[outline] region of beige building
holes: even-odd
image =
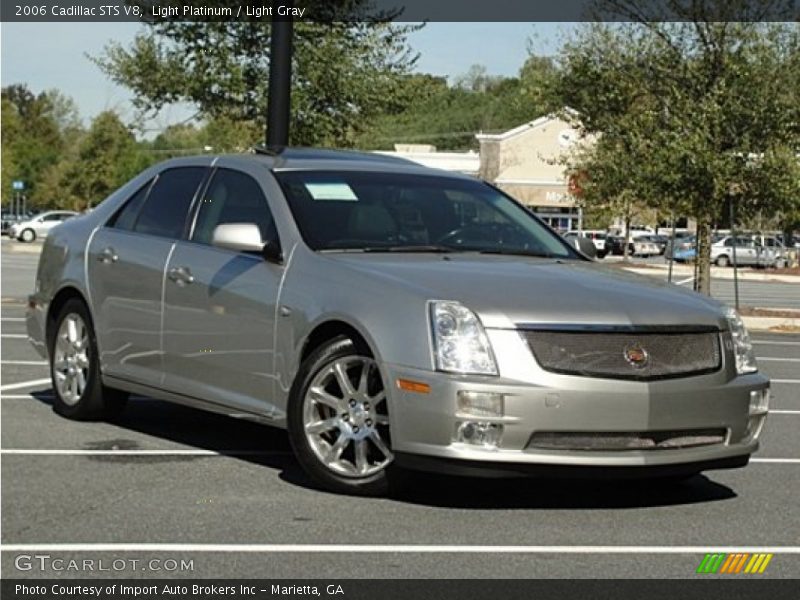
[[[579,138],[578,133],[566,120],[553,116],[545,116],[500,134],[481,134],[475,135],[480,144],[480,177],[495,184],[513,197],[529,207],[554,228],[561,230],[577,229],[581,227],[581,210],[569,192],[567,179],[561,159],[574,149]]]

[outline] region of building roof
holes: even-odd
[[[552,114],[546,115],[502,133],[490,134],[486,134],[482,133],[476,134],[476,138],[480,141],[503,141],[517,136],[561,118],[557,112]],[[561,111],[575,118],[579,113],[572,108],[566,107]]]

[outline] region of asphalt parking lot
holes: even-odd
[[[418,475],[403,496],[387,499],[350,498],[316,491],[294,461],[284,432],[145,398],[134,398],[122,418],[116,423],[72,423],[53,414],[47,366],[26,341],[23,297],[32,283],[38,255],[2,252],[0,427],[2,431],[2,576],[7,577],[58,577],[465,578],[624,578],[693,577],[706,551],[760,551],[776,553],[762,577],[798,577],[800,566],[800,335],[759,333],[754,335],[761,369],[773,379],[773,400],[761,450],[747,468],[710,472],[673,487],[634,482],[616,483],[538,480],[482,480]],[[61,559],[124,560],[124,568],[110,572],[17,569],[19,555],[42,554]],[[180,569],[180,560],[191,561],[191,569]]]

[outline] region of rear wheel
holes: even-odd
[[[725,255],[720,255],[715,261],[716,266],[723,267],[727,267],[730,263],[729,258]]]
[[[19,236],[19,240],[28,243],[35,241],[36,237],[36,233],[33,229],[27,228],[21,232]]]
[[[377,363],[364,349],[359,349],[353,341],[346,337],[338,337],[315,350],[303,364],[292,391],[287,418],[290,441],[302,467],[315,482],[331,491],[356,495],[373,496],[385,495],[390,490],[390,478],[395,478],[389,428],[388,404],[384,385]]]
[[[49,341],[49,349],[51,376],[54,393],[54,411],[66,417],[78,420],[107,419],[115,417],[121,412],[127,399],[127,393],[103,386],[101,381],[96,340],[90,315],[84,303],[76,297],[67,301],[58,314],[53,334]]]

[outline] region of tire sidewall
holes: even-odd
[[[102,393],[102,386],[99,375],[99,365],[96,339],[92,319],[86,306],[81,300],[74,298],[67,301],[59,312],[55,322],[53,331],[48,341],[50,375],[53,389],[53,409],[58,413],[69,418],[83,420],[99,418],[103,408]],[[89,347],[89,371],[86,386],[80,399],[74,404],[67,404],[60,396],[56,383],[54,363],[55,359],[55,347],[57,335],[63,321],[69,314],[76,314],[81,317],[88,331]]]
[[[303,402],[308,388],[316,375],[333,362],[339,359],[352,356],[371,357],[369,352],[359,348],[352,340],[345,336],[340,336],[320,346],[303,362],[291,390],[287,410],[287,426],[290,443],[299,462],[308,475],[323,488],[338,493],[365,496],[383,496],[389,491],[389,478],[394,466],[390,464],[386,469],[369,477],[363,478],[349,478],[335,474],[321,463],[311,448],[305,433],[303,418]]]

